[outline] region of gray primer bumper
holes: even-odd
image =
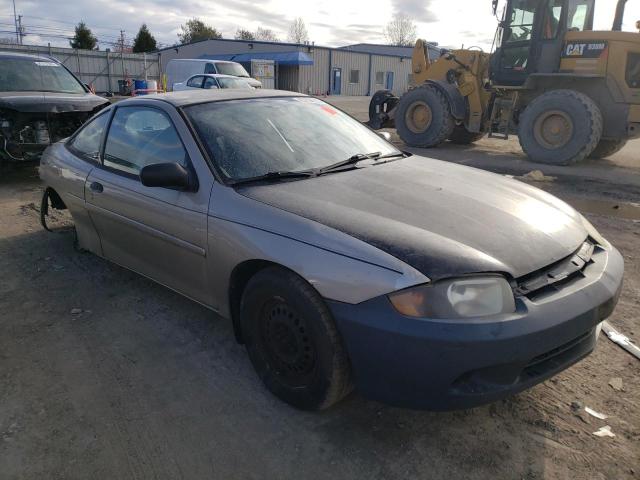
[[[467,408],[494,401],[532,386],[556,374],[588,355],[596,344],[596,325],[613,312],[621,289],[624,266],[622,257],[618,250],[600,250],[584,272],[585,276],[566,285],[558,292],[534,301],[520,296],[517,300],[517,311],[513,314],[478,320],[438,320],[409,318],[398,313],[384,295],[357,305],[328,301],[350,356],[357,389],[367,397],[397,406],[434,410],[447,410]]]

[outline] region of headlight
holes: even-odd
[[[398,312],[406,316],[447,319],[481,317],[505,313],[511,313],[515,311],[515,302],[512,290],[505,277],[496,276],[477,276],[441,281],[431,284],[421,285],[387,295],[389,299]]]

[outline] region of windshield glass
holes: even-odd
[[[396,148],[359,122],[320,100],[306,97],[252,99],[205,103],[185,108],[198,134],[221,171],[230,179],[237,180],[250,178],[277,171],[301,171],[329,166],[358,154],[366,154],[378,152],[382,155],[401,153]]]
[[[240,77],[249,77],[248,73],[243,66],[237,63],[216,63],[216,68],[218,73],[228,75]]]
[[[222,88],[239,89],[237,88],[244,89],[248,89],[252,88],[246,81],[239,78],[232,78],[218,77],[218,82]]]
[[[63,67],[57,63],[44,59],[40,60],[26,59],[3,59],[0,63],[0,91],[48,91],[68,93],[85,93],[85,90],[79,82]]]

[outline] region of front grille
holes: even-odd
[[[559,290],[576,279],[584,277],[584,271],[589,264],[593,263],[593,258],[596,247],[598,249],[596,242],[589,238],[587,238],[576,252],[561,260],[529,274],[517,280],[517,285],[515,292],[517,296],[525,296],[531,299],[542,294]]]

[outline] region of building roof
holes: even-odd
[[[402,52],[395,50],[391,50],[388,54],[381,51],[360,51],[350,48],[355,46],[339,47],[332,47],[317,45],[313,43],[303,44],[283,42],[233,39],[220,39],[212,38],[166,47],[156,51],[161,53],[165,51],[174,50],[178,52],[181,48],[206,42],[224,42],[249,45],[271,45],[280,47],[287,46],[297,49],[318,49],[338,51],[343,51],[347,50],[355,53],[372,54],[382,56],[410,58],[412,55],[412,47],[397,47],[386,45],[364,44],[357,45],[369,45],[383,47],[387,47],[393,49],[406,49],[407,51]],[[251,57],[255,59],[258,52],[254,52]]]
[[[303,52],[297,51],[291,52],[254,52],[231,54],[201,55],[200,59],[225,60],[229,60],[237,62],[249,62],[252,60],[272,60],[282,66],[305,65],[313,65],[313,60],[310,56]]]
[[[137,102],[141,100],[160,101],[164,101],[177,107],[181,107],[195,104],[222,101],[258,98],[291,97],[307,96],[300,93],[280,90],[260,89],[249,90],[241,89],[195,89],[140,97],[135,97],[121,101],[116,105],[122,105],[128,102]]]
[[[339,47],[342,50],[364,53],[383,55],[396,55],[408,57],[411,57],[413,53],[413,46],[400,46],[379,44],[367,43],[359,43],[351,45]],[[440,48],[434,43],[428,43],[428,46],[431,52],[437,56],[440,56]]]
[[[213,41],[231,42],[240,43],[265,44],[266,45],[281,45],[299,47],[316,47],[314,44],[306,44],[282,42],[255,40],[230,39],[220,38],[210,38],[208,39],[199,40],[183,44],[179,44],[168,47],[165,47],[156,51],[160,52],[180,48],[186,46],[204,42]],[[328,47],[317,47],[319,48],[330,48]]]

